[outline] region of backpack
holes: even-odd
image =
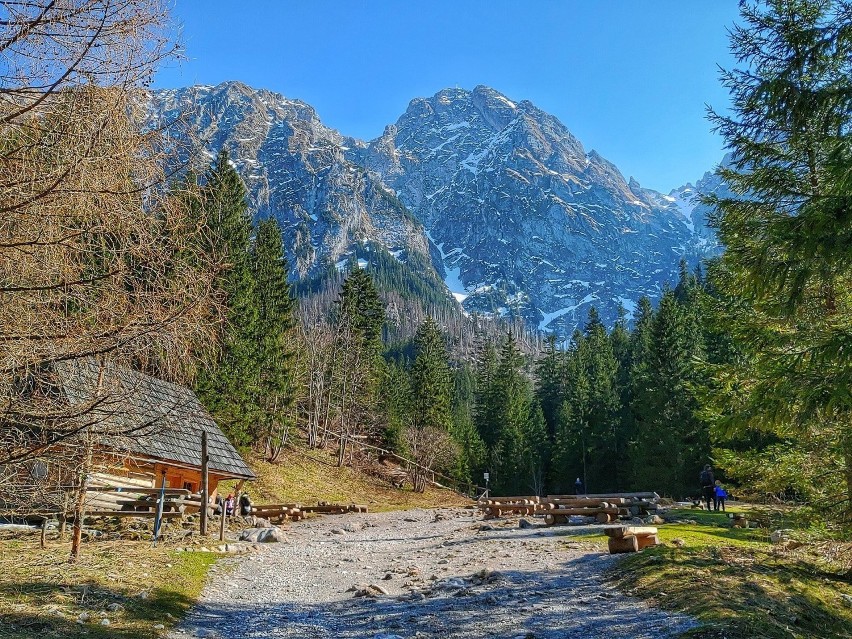
[[[704,486],[708,486],[713,484],[713,476],[711,472],[712,471],[704,470],[700,473],[700,483]]]

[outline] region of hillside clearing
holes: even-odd
[[[389,482],[346,466],[338,467],[334,462],[336,456],[328,451],[299,448],[286,448],[275,463],[270,463],[253,456],[247,456],[247,461],[258,478],[246,487],[255,503],[274,502],[292,502],[306,505],[324,501],[331,503],[356,503],[369,505],[371,511],[460,506],[473,503],[471,500],[451,490],[428,486],[424,493],[413,492],[408,484],[404,489],[395,488]]]

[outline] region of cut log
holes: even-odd
[[[95,517],[128,517],[149,518],[153,518],[157,515],[155,511],[107,511],[90,511],[85,513],[84,518]],[[179,518],[183,516],[183,513],[177,512],[165,512],[161,514],[165,518]]]
[[[255,510],[282,509],[293,508],[299,508],[302,506],[297,503],[278,503],[274,504],[258,504],[252,506],[252,512]]]
[[[146,494],[150,495],[154,494],[159,495],[162,489],[158,488],[135,486],[94,486],[92,487],[87,487],[86,493],[131,493]],[[188,496],[191,494],[189,490],[177,488],[165,488],[165,494],[169,496],[173,496],[181,495]]]
[[[649,547],[651,547],[659,545],[659,539],[658,535],[654,534],[655,535],[640,536],[636,536],[637,541],[639,550]]]
[[[303,506],[300,510],[306,513],[342,514],[348,512],[348,506],[338,505],[325,505],[319,506]]]
[[[540,498],[536,496],[508,496],[504,497],[491,497],[486,500],[486,503],[491,503],[495,504],[502,503],[515,503],[534,504],[539,502]]]
[[[613,526],[604,529],[604,533],[611,538],[619,539],[631,536],[642,536],[657,535],[658,531],[659,530],[655,527],[621,526]]]
[[[605,513],[614,516],[618,514],[618,508],[561,508],[547,511],[548,513],[562,515],[579,515],[595,517],[599,513]]]
[[[598,498],[607,500],[611,498],[619,498],[639,500],[640,499],[659,500],[660,498],[656,492],[622,492],[618,493],[606,493],[596,494],[574,495],[548,495],[544,501],[550,501],[554,499],[591,499]]]
[[[613,519],[612,515],[603,512],[599,512],[596,516],[597,523],[604,524],[610,523]]]
[[[629,536],[622,538],[618,538],[610,537],[608,540],[608,549],[611,554],[638,552],[639,548],[637,537],[633,536]]]
[[[562,505],[572,507],[589,507],[598,506],[605,503],[611,506],[622,506],[627,504],[628,500],[621,498],[595,499],[589,498],[567,499],[548,499],[541,501],[542,505]]]

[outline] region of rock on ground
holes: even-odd
[[[278,527],[269,527],[267,528],[252,528],[241,531],[240,540],[250,542],[261,543],[282,542],[287,540],[284,534]]]
[[[519,528],[517,522],[496,521],[486,528],[475,511],[458,509],[330,516],[304,521],[290,528],[287,544],[270,544],[252,554],[223,560],[233,564],[233,570],[216,571],[197,605],[169,638],[186,639],[203,636],[223,639],[304,638],[442,637],[447,639],[532,636],[541,639],[630,637],[634,639],[672,637],[696,625],[693,619],[653,609],[612,589],[602,580],[603,571],[619,558],[575,547],[568,548],[561,539],[571,528]]]

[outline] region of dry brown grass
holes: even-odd
[[[320,450],[286,449],[275,464],[251,458],[249,462],[259,479],[246,486],[254,502],[261,503],[281,502],[290,503],[315,504],[319,501],[348,504],[352,503],[365,504],[373,511],[397,510],[469,505],[473,501],[453,491],[427,486],[425,493],[416,493],[409,489],[397,489],[388,482],[347,467],[337,467],[333,453]]]

